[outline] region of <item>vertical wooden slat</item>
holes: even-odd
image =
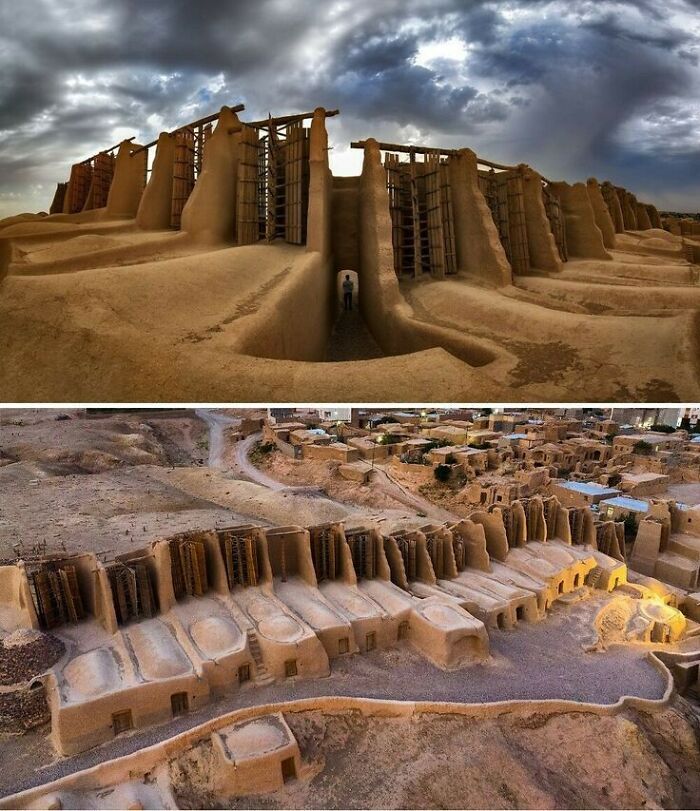
[[[411,212],[413,232],[413,242],[414,256],[413,273],[415,279],[422,273],[422,253],[418,183],[417,167],[415,157],[415,152],[410,151],[409,172],[410,194],[411,200]]]
[[[522,186],[522,176],[519,171],[507,172],[507,184],[509,227],[509,231],[511,250],[511,265],[515,274],[527,274],[530,268],[524,205],[524,198]]]
[[[176,132],[176,143],[173,167],[173,180],[171,210],[171,227],[178,230],[181,226],[181,215],[187,201],[194,187],[195,179],[195,156],[194,133],[189,129],[183,129]]]
[[[445,275],[452,275],[457,273],[456,245],[455,241],[454,220],[452,200],[452,191],[449,179],[449,160],[440,162],[440,179],[444,249],[445,271]]]
[[[109,153],[100,153],[94,158],[93,181],[93,209],[104,208],[107,204],[107,200],[113,177],[115,161],[114,156]]]
[[[542,191],[545,211],[550,224],[550,228],[554,237],[561,260],[568,261],[568,254],[566,240],[566,230],[563,215],[559,198],[550,191],[547,186],[543,186]]]
[[[273,241],[277,235],[278,206],[281,198],[278,181],[280,173],[279,168],[280,159],[277,129],[270,123],[267,140],[266,176],[267,180],[267,208],[266,237],[269,242]]]
[[[259,140],[257,131],[254,127],[243,126],[240,144],[241,153],[238,164],[237,207],[237,238],[238,244],[243,245],[256,243],[259,239],[259,184],[258,180],[259,164]]]
[[[69,200],[69,209],[68,213],[72,214],[81,212],[85,204],[92,179],[92,166],[89,164],[76,164],[72,166],[70,180],[68,188]]]
[[[426,154],[424,175],[427,239],[430,271],[431,275],[437,278],[442,278],[445,274],[445,243],[443,225],[443,208],[441,200],[440,161],[439,153]]]

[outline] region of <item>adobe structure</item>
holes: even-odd
[[[325,109],[246,122],[237,104],[139,145],[132,138],[72,166],[67,182],[59,183],[48,214],[25,214],[0,221],[0,390],[5,400],[311,400],[495,400],[678,400],[698,397],[698,249],[698,235],[662,223],[656,209],[619,186],[593,179],[573,184],[547,179],[527,165],[505,166],[478,156],[471,150],[382,143],[371,139],[351,144],[364,152],[360,177],[333,177],[329,170],[327,120],[339,111]],[[360,314],[338,315],[338,277],[351,272]]]
[[[290,679],[311,679],[327,676],[333,659],[408,644],[442,670],[454,670],[489,657],[489,629],[513,629],[521,622],[538,622],[556,602],[589,587],[638,597],[638,613],[624,631],[625,639],[661,643],[678,640],[685,633],[686,619],[673,605],[675,594],[628,583],[624,553],[614,521],[597,520],[589,508],[563,508],[556,497],[534,497],[479,511],[453,525],[428,524],[417,528],[380,529],[369,518],[350,527],[338,522],[310,527],[264,527],[247,525],[182,533],[102,563],[91,553],[63,553],[22,559],[0,566],[0,618],[3,632],[33,645],[47,631],[62,644],[44,674],[5,693],[4,713],[22,727],[28,700],[45,703],[54,748],[62,755],[73,755],[110,740],[125,731],[167,721],[233,691]]]

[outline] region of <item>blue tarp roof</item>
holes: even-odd
[[[619,493],[619,490],[591,482],[583,482],[570,481],[561,483],[561,486],[566,489],[591,495],[599,495],[603,493]]]
[[[600,506],[612,506],[635,511],[641,511],[646,512],[649,508],[649,504],[645,501],[628,497],[621,496],[602,501]]]

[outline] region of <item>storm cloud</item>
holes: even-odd
[[[358,172],[360,155],[348,149],[349,140],[372,136],[382,140],[470,147],[494,161],[530,163],[548,177],[575,180],[593,175],[624,185],[662,208],[697,211],[700,207],[700,3],[696,0],[613,2],[606,0],[520,0],[516,2],[483,2],[479,0],[256,0],[4,0],[0,5],[0,215],[47,208],[56,181],[67,178],[70,164],[132,135],[141,143],[229,103],[245,102],[244,119],[311,109],[319,105],[342,110],[329,124],[332,168],[339,174]]]

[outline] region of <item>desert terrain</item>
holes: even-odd
[[[638,603],[628,595],[583,587],[560,598],[542,620],[509,629],[489,628],[490,656],[447,672],[404,646],[333,659],[328,676],[250,685],[167,722],[129,732],[88,751],[57,760],[45,724],[20,735],[0,734],[2,758],[17,765],[0,776],[0,797],[20,791],[46,791],[30,802],[45,807],[55,795],[72,807],[110,807],[139,801],[143,807],[523,807],[600,805],[604,807],[692,807],[700,789],[700,714],[695,699],[670,692],[671,676],[653,655],[658,645],[629,641],[624,630]],[[388,527],[409,527],[457,516],[455,496],[438,499],[416,480],[383,470],[381,464],[368,484],[351,483],[340,476],[336,462],[294,461],[260,446],[258,432],[233,442],[246,410],[139,412],[87,416],[81,409],[3,411],[0,429],[2,500],[0,507],[0,558],[51,550],[95,551],[102,561],[180,531],[252,522],[264,526],[344,521],[348,527],[368,516]],[[300,748],[303,768],[297,779],[275,791],[237,797],[216,790],[210,742],[205,731],[233,713],[280,706]],[[142,752],[158,752],[163,744],[173,753],[142,777],[119,778],[121,763]],[[341,697],[390,703],[393,708],[421,705],[413,714],[333,709],[328,700]],[[665,654],[682,657],[698,645],[691,639],[662,646]],[[97,789],[89,789],[91,769],[110,769]],[[174,744],[173,736],[188,733],[187,744]],[[357,763],[363,763],[363,781],[357,782]]]
[[[387,192],[388,175],[378,142],[367,140],[361,177],[333,177],[329,169],[326,118],[338,112],[321,109],[295,117],[310,145],[300,197],[290,196],[268,211],[271,192],[232,182],[228,176],[245,170],[238,131],[248,132],[264,155],[262,123],[242,124],[228,106],[211,118],[218,120],[182,200],[182,215],[171,221],[173,154],[157,155],[148,178],[146,149],[124,141],[119,147],[106,206],[97,208],[80,196],[76,177],[60,187],[66,200],[54,213],[26,213],[0,220],[0,395],[6,402],[37,402],[482,401],[677,401],[695,398],[700,390],[700,267],[696,264],[700,243],[691,223],[687,234],[676,222],[664,228],[655,207],[635,201],[641,217],[608,209],[597,180],[574,184],[546,182],[523,165],[495,174],[469,149],[442,151],[454,212],[446,200],[439,232],[453,234],[445,244],[433,245],[436,226],[426,227],[426,191],[422,186],[412,227]],[[483,183],[518,183],[520,207],[502,218]],[[423,254],[410,263],[396,236],[411,227]],[[354,310],[343,310],[341,279],[352,273]],[[521,268],[512,251],[517,240],[527,255]],[[276,188],[293,183],[289,166]],[[449,273],[440,256],[452,255]],[[244,219],[252,206],[257,219]]]

